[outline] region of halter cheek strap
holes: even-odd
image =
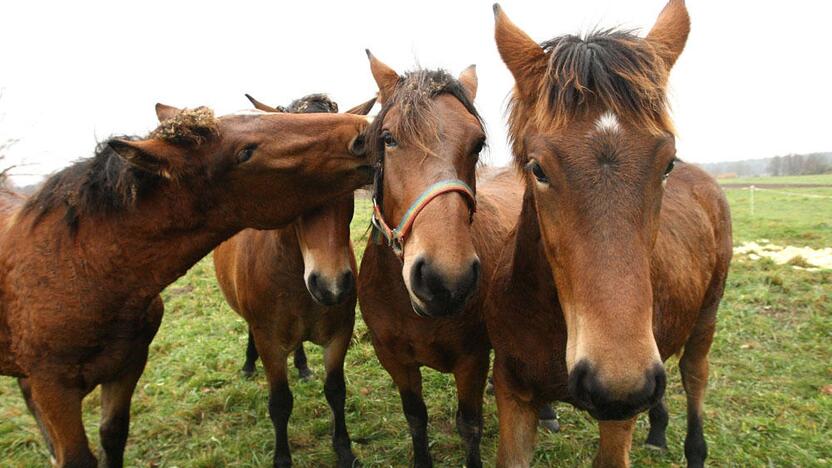
[[[453,192],[460,193],[469,205],[471,218],[476,210],[476,200],[473,190],[463,181],[456,179],[448,179],[433,184],[426,189],[421,194],[410,206],[403,216],[398,226],[391,229],[385,221],[379,205],[375,197],[373,199],[373,207],[372,224],[376,228],[373,237],[376,243],[380,243],[382,235],[399,258],[403,258],[403,249],[405,241],[414,222],[421,211],[432,201],[441,195]]]

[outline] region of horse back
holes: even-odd
[[[5,290],[8,286],[6,282],[6,274],[8,267],[5,263],[6,258],[2,258],[0,265],[0,375],[23,376],[23,371],[15,362],[11,347],[11,334],[9,326],[5,302],[2,298],[5,294]],[[3,187],[0,191],[0,249],[6,250],[11,248],[7,236],[8,229],[16,220],[16,215],[25,200],[24,196]],[[0,256],[5,257],[1,250]]]
[[[654,331],[663,359],[678,352],[696,327],[714,327],[716,306],[721,299],[732,253],[732,237],[730,213],[726,197],[716,181],[704,171],[693,165],[681,164],[669,179],[663,201],[659,230],[651,263],[651,270],[654,299]]]

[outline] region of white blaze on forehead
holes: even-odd
[[[599,117],[595,123],[595,127],[597,131],[602,132],[606,132],[615,133],[621,131],[621,126],[619,122],[618,118],[614,113],[610,111],[606,111]]]

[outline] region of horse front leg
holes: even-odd
[[[495,361],[494,373],[495,394],[499,419],[499,435],[497,461],[497,466],[501,468],[509,468],[530,467],[536,441],[538,417],[539,410],[531,401],[527,401],[514,394],[508,384],[506,372],[498,357]]]
[[[43,378],[33,375],[28,378],[29,387],[31,391],[31,399],[48,433],[48,437],[52,442],[56,459],[55,466],[62,468],[96,468],[97,460],[90,450],[82,421],[82,401],[85,394],[84,390],[64,385],[49,378]]]
[[[333,338],[324,351],[324,360],[326,375],[324,390],[327,401],[333,413],[333,421],[332,444],[337,456],[339,468],[348,468],[357,464],[357,460],[351,449],[351,442],[345,422],[345,411],[346,389],[344,375],[344,361],[352,336],[352,327],[347,331]]]
[[[399,391],[403,409],[408,425],[412,440],[414,455],[414,466],[418,468],[427,468],[433,466],[428,444],[427,427],[428,418],[427,409],[422,396],[422,376],[419,368],[401,363],[396,357],[389,353],[381,346],[376,346],[376,353],[382,365],[390,375]]]
[[[287,362],[289,351],[283,348],[276,338],[277,334],[271,327],[262,327],[253,326],[252,333],[269,383],[269,399],[268,406],[269,414],[275,430],[275,449],[273,462],[275,467],[288,467],[292,465],[290,448],[288,440],[288,423],[293,407],[293,397],[288,383]]]
[[[618,421],[599,421],[600,437],[599,449],[593,462],[593,467],[598,468],[625,468],[630,466],[629,457],[632,441],[632,437],[637,417],[634,417],[628,420]]]
[[[482,407],[484,390],[487,378],[489,364],[488,351],[462,362],[454,370],[454,376],[457,389],[458,407],[456,418],[457,429],[466,446],[466,466],[469,468],[482,467],[480,446],[483,429]]]

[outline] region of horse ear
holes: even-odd
[[[397,72],[379,60],[367,49],[366,51],[370,64],[371,71],[379,89],[378,99],[380,103],[384,104],[393,94],[400,78]]]
[[[504,12],[499,4],[495,3],[493,7],[495,18],[495,39],[500,56],[513,76],[519,89],[527,95],[533,93],[534,84],[545,71],[546,63],[546,55],[542,47],[533,40],[522,30],[513,23]]]
[[[283,112],[283,111],[273,107],[267,105],[257,100],[250,95],[245,93],[245,96],[252,104],[256,109],[267,112],[278,113]]]
[[[672,68],[685,46],[690,30],[690,18],[684,0],[670,0],[660,13],[653,27],[645,38],[657,48],[659,54],[665,62],[668,72]]]
[[[362,115],[368,115],[370,111],[375,104],[378,98],[374,97],[373,98],[346,111],[347,114]]]
[[[462,71],[458,77],[458,80],[465,90],[468,95],[469,99],[474,100],[476,96],[478,81],[476,70],[476,65],[472,64]]]
[[[181,111],[178,108],[160,103],[156,103],[155,108],[156,114],[159,122],[172,118]]]
[[[160,139],[151,138],[146,140],[136,140],[114,139],[109,141],[108,144],[124,161],[144,171],[156,174],[168,178],[172,178],[174,174],[173,167],[173,161],[177,158],[178,154],[176,148]]]

